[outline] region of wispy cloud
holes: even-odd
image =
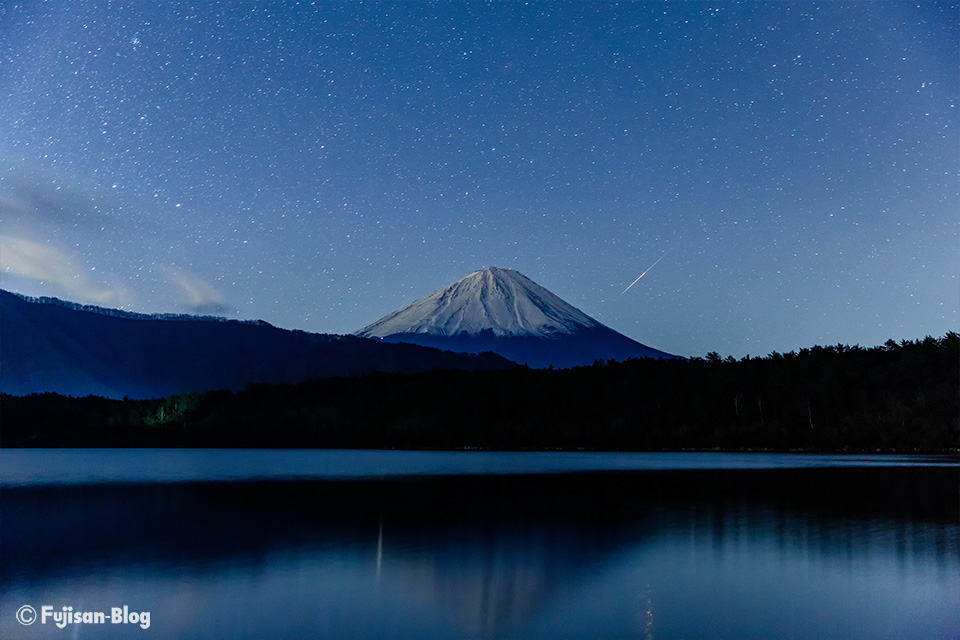
[[[111,199],[100,193],[73,185],[63,185],[53,178],[14,176],[4,181],[0,174],[0,270],[1,284],[35,295],[54,295],[78,302],[133,308],[146,304],[145,312],[182,310],[191,313],[224,315],[234,310],[213,284],[188,269],[170,264],[171,258],[161,259],[159,245],[146,241],[158,227],[141,216],[122,215]],[[94,270],[94,266],[109,265],[109,270]]]
[[[64,185],[49,177],[28,179],[22,175],[15,175],[6,180],[9,184],[0,195],[0,211],[5,225],[18,227],[60,229],[69,224],[69,228],[84,230],[101,230],[106,224],[113,228],[123,224],[123,218],[115,212],[114,203],[102,195],[74,184]]]
[[[42,283],[49,283],[63,290],[65,294],[76,300],[85,302],[90,301],[100,304],[118,303],[123,296],[122,289],[114,287],[104,287],[94,282],[87,276],[77,260],[65,251],[50,244],[31,241],[21,237],[4,234],[0,236],[0,270],[6,274],[22,277]]]
[[[195,274],[178,267],[168,267],[163,271],[167,279],[178,287],[178,291],[191,311],[198,313],[223,313],[228,310],[224,296],[212,285]]]

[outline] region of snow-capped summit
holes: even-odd
[[[356,332],[359,337],[377,338],[391,342],[405,342],[464,352],[492,351],[517,362],[537,367],[550,365],[561,367],[590,364],[599,359],[625,359],[633,357],[671,358],[676,357],[641,344],[605,326],[517,271],[490,267],[472,273],[466,277],[432,293]]]
[[[466,277],[434,292],[358,331],[357,336],[382,338],[393,334],[406,333],[454,336],[462,333],[477,334],[489,330],[496,336],[522,336],[551,337],[557,334],[571,334],[583,328],[595,328],[603,325],[515,270],[490,267],[472,273]]]

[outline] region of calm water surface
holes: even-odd
[[[0,460],[0,637],[7,638],[856,638],[960,638],[960,479],[956,458],[687,454],[536,454],[266,451],[2,451]],[[19,625],[16,614],[23,605],[109,612],[114,605],[151,613],[148,630],[135,625]]]

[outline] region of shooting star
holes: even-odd
[[[642,273],[629,285],[621,292],[621,296],[634,285],[648,272],[668,254],[672,249],[672,247],[663,254],[649,267]]]

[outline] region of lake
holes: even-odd
[[[0,450],[0,638],[960,638],[960,478],[957,457],[698,453],[560,453],[188,450]],[[52,614],[66,607],[79,619],[58,628]]]

